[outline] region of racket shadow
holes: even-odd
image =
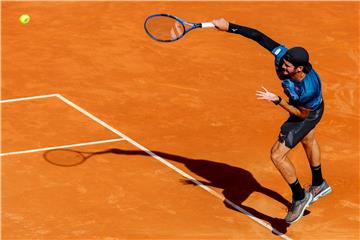
[[[44,152],[43,157],[47,162],[52,164],[53,165],[61,167],[73,167],[82,164],[91,157],[97,155],[109,153],[111,153],[112,152],[108,150],[95,152],[86,152],[78,151],[70,149],[52,149],[54,150],[49,150]]]
[[[153,153],[165,159],[183,164],[187,168],[192,172],[207,180],[205,181],[197,180],[205,185],[218,188],[223,189],[222,193],[226,199],[234,203],[258,218],[267,222],[280,233],[285,234],[290,225],[285,222],[284,219],[269,216],[252,207],[244,205],[243,203],[253,192],[257,192],[267,196],[289,208],[292,204],[278,193],[261,185],[250,172],[242,168],[229,165],[224,163],[200,159],[192,159],[177,155],[156,151],[152,151]],[[117,149],[110,149],[107,151],[114,154],[129,155],[138,155],[149,156],[148,154],[142,151],[138,151]],[[182,180],[183,184],[190,184],[196,186],[196,184],[188,179]],[[233,210],[238,211],[229,205],[224,201],[225,206]],[[311,212],[306,209],[304,216],[309,214]]]

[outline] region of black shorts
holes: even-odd
[[[317,124],[321,120],[324,110],[324,103],[322,102],[320,106],[316,109],[310,112],[306,119],[302,119],[291,114],[287,121],[282,124],[279,136],[279,142],[284,143],[289,148],[293,148],[312,130]]]

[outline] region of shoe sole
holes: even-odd
[[[313,199],[313,197],[311,193],[310,192],[310,197],[308,201],[307,201],[305,206],[298,217],[292,221],[291,222],[284,220],[287,222],[285,223],[292,224],[298,221],[303,216],[304,212],[306,209],[311,203]]]
[[[311,203],[311,204],[316,201],[320,198],[323,197],[332,192],[332,190],[330,186],[321,192],[315,197],[313,199]]]

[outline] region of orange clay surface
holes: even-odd
[[[57,93],[62,95],[202,183],[223,197],[244,209],[269,226],[270,230],[224,203],[223,199],[209,193],[127,141],[92,145],[72,148],[79,151],[97,152],[113,149],[109,152],[92,156],[80,165],[72,167],[55,166],[44,160],[44,151],[4,156],[1,161],[2,199],[2,239],[277,239],[271,228],[275,228],[287,237],[295,239],[359,239],[359,3],[313,2],[166,2],[2,2],[2,100]],[[237,35],[206,29],[193,31],[177,42],[168,44],[153,41],[144,33],[143,22],[148,15],[160,12],[171,13],[193,22],[208,21],[219,17],[260,30],[289,47],[301,45],[310,51],[311,62],[322,78],[326,112],[317,129],[317,137],[321,147],[323,175],[333,188],[333,193],[310,206],[302,220],[288,227],[283,221],[291,196],[290,189],[269,159],[270,148],[276,140],[280,125],[287,117],[287,113],[271,103],[256,100],[254,92],[264,86],[270,91],[283,95],[280,83],[274,72],[273,56],[254,42]],[[2,103],[2,152],[5,153],[118,138],[117,134],[105,128],[56,97],[42,99]],[[299,180],[304,185],[311,183],[311,174],[302,146],[298,145],[289,155],[296,167]],[[24,13],[31,15],[31,22],[26,25],[19,24],[18,17]]]

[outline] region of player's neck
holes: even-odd
[[[291,77],[293,80],[299,81],[302,81],[306,76],[307,75],[303,72],[301,71],[296,73]]]

